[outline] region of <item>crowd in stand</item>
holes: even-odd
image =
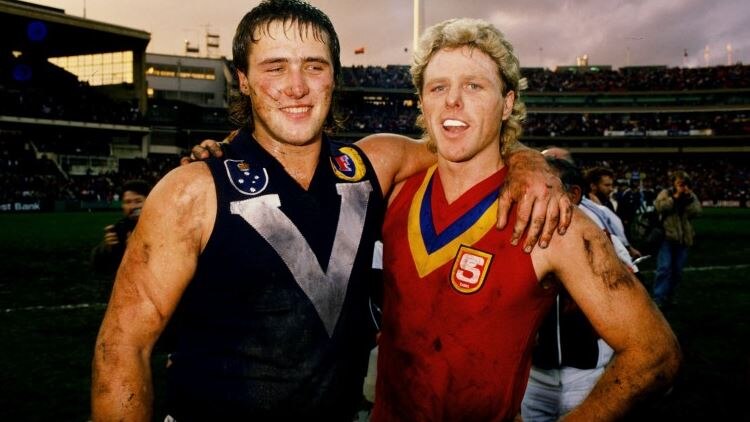
[[[530,113],[524,125],[524,133],[528,136],[613,136],[624,133],[629,134],[660,136],[683,136],[688,135],[723,136],[746,135],[750,134],[750,112],[704,112],[684,113],[566,113],[562,114]]]
[[[171,120],[180,119],[216,125],[226,124],[226,115],[213,109],[204,116],[188,107],[183,111],[178,104],[153,104],[146,116],[141,116],[135,102],[117,102],[77,79],[71,74],[49,63],[34,66],[35,76],[14,75],[4,72],[0,82],[0,115],[120,124],[148,124],[149,120],[162,124],[164,119]],[[552,70],[540,68],[526,68],[521,71],[528,80],[528,92],[565,92],[670,91],[750,88],[750,66],[737,65],[699,68],[632,67],[615,70],[584,71]],[[565,115],[530,115],[527,124],[527,135],[552,136],[581,135],[602,136],[605,130],[617,131],[638,130],[688,130],[710,126],[715,135],[734,135],[750,133],[750,125],[747,113],[727,113],[717,112],[707,116],[696,113],[671,113],[665,116],[654,114],[601,114],[591,117],[579,114]],[[349,113],[344,130],[359,132],[386,130],[413,133],[413,117],[416,113],[416,107],[372,107]],[[408,66],[391,65],[387,66],[355,66],[342,68],[342,81],[345,88],[381,88],[413,91]],[[4,65],[15,69],[25,67],[6,58]]]
[[[37,200],[80,200],[109,201],[116,200],[117,189],[124,181],[135,178],[154,182],[179,163],[178,156],[152,156],[147,159],[119,160],[119,171],[81,176],[68,175],[51,160],[37,154],[26,140],[0,136],[0,203]],[[644,136],[698,135],[721,136],[750,134],[750,116],[744,111],[702,112],[603,113],[530,113],[525,124],[525,136],[547,138],[563,136],[619,136],[633,134]],[[589,92],[673,90],[736,89],[750,88],[750,66],[737,65],[705,68],[638,67],[584,72],[567,70],[523,69],[530,92]],[[43,67],[44,74],[28,80],[4,73],[0,81],[0,115],[46,117],[52,119],[79,120],[128,124],[143,121],[133,104],[116,103],[52,64]],[[653,159],[648,161],[618,160],[604,163],[627,181],[634,172],[648,174],[645,180],[654,186],[666,186],[667,170],[681,168],[693,175],[698,196],[705,199],[734,200],[745,198],[750,191],[748,166],[737,161]],[[413,103],[387,99],[374,103],[351,103],[342,108],[342,133],[398,132],[414,136],[420,133],[414,122],[418,110]],[[353,88],[412,89],[408,66],[354,66],[343,68],[343,86]],[[152,104],[168,108],[169,113],[188,113],[174,104]],[[217,125],[224,123],[226,117],[218,112],[211,116]],[[79,152],[53,148],[58,153],[75,155]],[[108,151],[95,150],[91,155],[108,155]],[[39,151],[48,151],[47,145],[39,144]],[[582,163],[585,168],[603,163]]]
[[[529,92],[578,92],[673,91],[697,90],[732,89],[750,88],[750,66],[738,64],[733,66],[726,66],[691,68],[669,68],[661,66],[645,67],[627,67],[615,70],[605,69],[582,71],[578,68],[552,70],[544,68],[522,68],[522,75],[527,79]],[[378,66],[356,66],[343,68],[343,86],[348,87],[402,89],[413,89],[408,66],[391,66],[386,67]]]
[[[409,67],[401,65],[389,65],[385,67],[379,66],[355,66],[342,68],[342,78],[344,87],[355,88],[375,88],[398,89],[406,89],[413,90],[413,86],[409,72]]]
[[[408,134],[414,135],[420,133],[420,130],[416,127],[415,122],[418,111],[416,107],[407,107],[396,104],[379,105],[369,104],[359,104],[352,107],[342,109],[343,114],[342,132],[368,133],[389,132]]]
[[[553,71],[546,69],[525,69],[521,72],[527,78],[529,91],[536,92],[624,92],[704,90],[750,88],[750,66],[739,65],[727,66],[692,68],[642,67],[628,67],[615,70],[599,70],[595,72],[583,72],[562,70],[558,71]]]
[[[628,135],[651,136],[733,136],[750,134],[750,112],[717,112],[671,113],[529,113],[524,124],[524,136],[550,137],[561,136],[619,136]],[[341,110],[346,113],[343,123],[343,132],[369,133],[386,131],[414,135],[420,132],[414,123],[418,111],[416,107],[363,105]]]
[[[117,170],[78,176],[63,174],[54,162],[44,156],[37,158],[29,143],[8,142],[0,141],[0,204],[19,202],[26,203],[39,201],[48,204],[58,201],[85,201],[110,202],[119,200],[119,191],[124,182],[135,179],[142,179],[154,184],[169,171],[179,164],[179,156],[169,154],[165,155],[152,155],[148,158],[120,159]]]

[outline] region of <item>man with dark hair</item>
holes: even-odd
[[[605,206],[614,212],[615,211],[613,203],[610,199],[610,195],[614,190],[614,172],[608,168],[602,167],[595,167],[586,171],[585,178],[588,184],[586,194],[590,200],[598,204]]]
[[[143,180],[130,180],[123,185],[120,198],[123,217],[113,225],[109,225],[104,228],[104,236],[101,242],[92,250],[91,258],[94,269],[98,272],[114,276],[121,261],[129,238],[136,225],[146,198],[151,190],[151,186]]]
[[[580,205],[596,215],[604,224],[609,233],[613,234],[619,238],[633,258],[641,257],[641,253],[631,245],[627,237],[624,224],[614,211],[614,207],[609,199],[609,195],[613,190],[614,171],[600,166],[587,170],[584,177],[586,181],[585,191],[585,195],[582,199]]]
[[[241,127],[222,158],[177,167],[160,181],[146,203],[140,223],[129,243],[99,335],[93,360],[92,403],[94,420],[151,419],[150,355],[155,340],[172,318],[175,342],[168,372],[167,406],[170,417],[180,422],[195,420],[298,420],[350,421],[362,397],[362,384],[375,333],[370,323],[369,300],[374,242],[379,235],[386,196],[394,185],[436,161],[424,144],[396,135],[374,135],[351,145],[338,142],[324,135],[324,127],[332,123],[331,102],[340,70],[338,39],[329,18],[317,8],[298,0],[271,0],[262,2],[242,18],[233,41],[233,54],[240,94],[232,101],[232,120]],[[512,199],[527,196],[542,200],[520,202],[513,233],[517,242],[531,214],[532,223],[524,246],[530,249],[542,232],[542,247],[551,239],[562,206],[561,230],[569,224],[569,201],[552,190],[559,180],[553,175],[532,176],[547,169],[539,153],[522,153],[521,175],[502,192],[499,221],[503,226]]]

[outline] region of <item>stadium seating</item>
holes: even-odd
[[[750,129],[750,66],[737,65],[702,68],[628,67],[617,70],[591,68],[521,69],[529,87],[521,94],[529,107],[523,142],[538,148],[555,145],[592,150],[578,156],[583,167],[603,164],[612,167],[620,179],[628,180],[634,172],[649,178],[652,186],[664,186],[668,171],[679,167],[693,174],[699,197],[716,201],[745,201],[750,190],[749,171],[742,154],[722,153],[714,147],[738,146],[747,148]],[[154,183],[180,160],[177,155],[152,155],[147,158],[112,158],[110,145],[73,133],[50,136],[33,136],[17,130],[0,138],[1,202],[36,200],[113,200],[118,185],[129,178],[144,178]],[[209,130],[219,133],[230,130],[225,110],[202,108],[178,101],[152,100],[145,115],[141,116],[133,104],[119,102],[78,81],[63,69],[48,63],[40,67],[46,77],[29,84],[4,75],[0,80],[0,115],[44,118],[54,121],[76,121],[175,127],[188,133]],[[418,137],[420,133],[414,122],[418,113],[417,102],[407,66],[353,66],[342,69],[342,85],[337,96],[337,114],[342,122],[336,137],[353,140],[375,132],[396,132]],[[70,163],[57,159],[65,154],[115,159],[111,169],[75,175],[70,173]],[[682,149],[686,146],[707,147],[711,154],[673,154],[656,159],[648,154],[649,148],[667,146]],[[640,154],[619,155],[617,148],[640,147]],[[186,147],[203,139],[200,134],[184,141]],[[591,153],[601,147],[606,154]],[[5,56],[4,62],[12,62],[14,58]]]

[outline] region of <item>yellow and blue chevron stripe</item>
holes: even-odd
[[[441,233],[437,233],[433,221],[433,216],[431,207],[432,183],[436,165],[427,171],[422,184],[415,194],[410,207],[408,219],[408,240],[413,259],[419,276],[423,277],[453,259],[461,245],[472,245],[486,235],[495,225],[497,218],[498,200],[498,192],[494,192],[481,199],[468,211],[454,221]]]

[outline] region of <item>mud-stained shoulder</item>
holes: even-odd
[[[587,228],[581,231],[584,252],[588,263],[594,275],[602,281],[609,290],[617,290],[621,288],[633,288],[637,280],[635,277],[619,259],[616,254],[612,246],[611,241],[604,232],[596,228]]]

